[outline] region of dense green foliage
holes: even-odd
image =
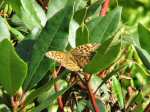
[[[148,28],[150,25],[150,10],[150,0],[112,0],[110,4],[109,10],[106,16],[100,16],[101,9],[105,0],[42,0],[21,0],[1,0],[0,3],[0,79],[0,112],[20,112],[24,111],[31,112],[39,112],[43,110],[45,112],[54,112],[61,111],[62,108],[59,100],[62,96],[63,105],[63,109],[68,112],[85,112],[89,110],[98,112],[97,108],[102,112],[118,111],[133,112],[147,112],[146,108],[150,107],[150,91],[149,87],[150,83],[150,32]],[[47,58],[44,54],[48,51],[67,51],[78,46],[87,43],[97,43],[101,46],[96,50],[94,55],[88,64],[84,67],[82,72],[72,72],[61,66],[53,60]],[[88,81],[87,79],[86,74],[90,75]]]

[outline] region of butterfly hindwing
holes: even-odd
[[[83,56],[90,56],[91,54],[91,53],[95,52],[95,51],[99,46],[99,44],[83,44],[85,45],[81,45],[75,48],[70,51],[73,56],[78,56],[76,55]]]
[[[86,45],[82,45],[74,49],[73,49],[70,51],[71,53],[74,57],[80,67],[82,68],[89,63],[89,62],[92,58],[95,51],[99,46],[99,44],[84,44]]]
[[[90,56],[80,56],[78,55],[74,57],[77,62],[78,66],[81,66],[79,67],[84,68],[84,66],[88,64],[91,58]]]

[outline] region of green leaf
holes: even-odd
[[[75,48],[76,46],[76,40],[75,42],[76,38],[76,30],[78,29],[79,25],[72,17],[69,25],[69,34],[68,39],[69,43],[71,46],[71,47]]]
[[[68,32],[64,31],[64,29],[60,27],[60,28],[57,32],[51,43],[51,44],[48,50],[53,50],[58,51],[56,50],[63,51],[65,49],[68,43],[68,37],[67,39],[68,35]],[[41,62],[37,70],[36,69],[35,77],[34,75],[30,84],[30,88],[31,88],[41,80],[45,75],[50,68],[53,62],[53,61],[47,58],[44,58]],[[62,26],[64,26],[63,24]]]
[[[39,103],[44,103],[44,101],[48,98],[50,98],[48,97],[52,95],[56,92],[54,87],[53,85],[50,89],[39,96],[38,95],[38,99],[37,97]],[[59,79],[55,84],[59,85],[59,91],[60,91],[67,87],[68,85],[68,83],[64,80]]]
[[[16,29],[12,27],[10,27],[10,31],[13,35],[14,33],[15,38],[19,40],[20,41],[24,39],[25,38],[23,34]]]
[[[150,31],[143,26],[142,24],[138,24],[138,29],[139,39],[141,47],[147,51],[149,54],[150,52],[150,43],[149,45],[150,39]]]
[[[49,90],[54,84],[58,79],[53,79],[55,80],[50,80],[44,85],[43,86],[32,91],[31,92],[27,97],[26,99],[26,103],[29,104],[33,102],[33,100],[39,96],[43,93]]]
[[[21,7],[21,3],[20,0],[8,0],[8,3],[12,6],[13,10],[15,10],[16,13],[20,14]]]
[[[5,23],[4,19],[1,17],[0,18],[0,41],[2,41],[2,40],[7,38],[8,40],[10,38],[10,34],[7,26]]]
[[[142,104],[138,104],[140,105],[136,105],[134,109],[133,108],[132,112],[144,112],[145,111]]]
[[[129,97],[126,103],[125,107],[126,109],[131,105],[135,103],[136,103],[135,100],[138,94],[138,91],[136,91],[132,92],[132,93]]]
[[[109,95],[110,97],[108,87],[105,85],[107,84],[105,84],[101,85],[104,80],[103,80],[98,76],[94,74],[93,74],[89,82],[90,84],[91,89],[95,92],[96,91],[103,94],[101,97],[101,100],[109,100]],[[99,91],[96,90],[99,88]],[[108,73],[107,75],[109,75]],[[100,86],[101,86],[101,87],[98,87]]]
[[[45,108],[46,108],[53,103],[53,101],[57,99],[57,97],[65,93],[71,86],[69,86],[64,89],[56,93],[55,93],[48,98],[42,103],[33,109],[32,111],[36,112],[40,112],[41,111]]]
[[[73,18],[77,23],[81,25],[84,21],[86,18],[85,19],[87,12],[87,8],[82,8],[84,9],[81,9],[74,13]]]
[[[145,50],[141,48],[137,47],[136,46],[136,50],[143,63],[147,68],[148,69],[150,70],[150,54]]]
[[[79,27],[76,33],[77,37],[76,35],[76,42],[77,46],[80,45],[84,44],[89,43],[89,33],[86,25],[82,25],[84,26]]]
[[[120,70],[125,68],[129,65],[123,65],[118,68],[112,71],[108,74],[107,75],[103,80],[101,84],[100,82],[99,88],[103,87],[101,86],[103,85],[114,75],[120,71]]]
[[[134,80],[133,79],[134,85],[138,90],[139,87],[139,89],[148,83],[146,82],[149,81],[149,74],[145,71],[144,67],[136,63],[132,65],[131,74]]]
[[[42,60],[44,61],[45,54],[47,51],[49,47],[50,46],[51,46],[54,41],[55,37],[58,36],[58,33],[60,29],[61,28],[65,26],[60,27],[62,24],[64,20],[64,18],[67,14],[68,16],[68,11],[70,11],[70,7],[65,7],[67,8],[63,9],[54,16],[53,18],[49,19],[47,23],[45,28],[42,31],[40,35],[37,39],[33,47],[32,57],[31,58],[31,62],[29,66],[29,73],[26,79],[24,87],[27,89],[31,82],[32,82],[32,78],[34,77],[34,73],[36,78],[36,71],[40,68],[38,67],[43,66],[39,64],[41,63],[45,63],[47,62],[42,62]],[[46,68],[45,72],[47,72],[50,66],[50,65],[46,64],[48,65]],[[45,75],[43,74],[38,74],[41,75]],[[59,42],[58,44],[60,44]]]
[[[150,31],[143,26],[144,25],[139,24],[138,27],[138,32],[140,44],[141,46],[136,45],[135,47],[137,52],[143,63],[150,71],[150,47],[149,43],[150,39]]]
[[[119,105],[122,110],[124,107],[124,99],[121,87],[120,83],[116,77],[114,76],[112,76],[112,82],[113,80],[112,87],[112,88],[116,97],[118,100]]]
[[[69,0],[60,0],[62,1],[58,0],[50,0],[48,4],[48,8],[47,17],[49,19],[59,12],[61,10],[64,8],[65,8],[66,4],[68,1]]]
[[[101,100],[97,99],[96,98],[96,103],[98,108],[100,112],[106,112],[105,106]],[[87,107],[93,112],[94,112],[94,109],[92,104],[89,100],[87,103],[86,101],[86,107]],[[80,111],[79,110],[79,112],[80,112]]]
[[[4,104],[0,104],[0,112],[11,112],[11,110],[12,109],[8,108],[8,106]]]
[[[93,18],[98,16],[100,12],[101,8],[102,3],[103,5],[103,0],[99,1],[97,1],[89,6],[87,10],[87,14],[86,15],[87,17],[85,18],[92,17]]]
[[[95,73],[100,71],[108,67],[114,62],[118,55],[120,51],[121,45],[122,44],[118,41],[112,42],[112,39],[108,39],[110,40],[105,41],[98,49],[96,54],[91,61],[84,69],[84,71],[91,73]]]
[[[24,39],[24,40],[18,43],[16,47],[16,50],[18,54],[25,62],[29,63],[31,59],[32,50],[34,42],[34,40],[28,39]]]
[[[58,51],[56,50],[63,51],[65,49],[68,43],[68,40],[67,39],[68,33],[64,31],[60,28],[55,36],[52,41],[50,46],[48,50],[53,50]],[[52,64],[54,61],[49,59],[50,58],[44,58],[41,62],[38,68],[39,69],[37,69],[35,74],[36,74],[33,78],[30,85],[32,88],[34,85],[34,84],[38,83],[45,75],[49,69],[50,69]]]
[[[58,79],[52,79],[47,82],[42,86],[30,92],[31,93],[27,96],[26,101],[27,105],[28,104],[32,103],[33,100],[38,97],[42,94],[49,91],[50,89],[51,91],[51,89],[54,85],[55,83],[61,79],[63,78],[61,77],[65,77],[69,74],[66,72],[63,73],[59,75],[61,76],[56,78]],[[54,92],[50,93],[50,96],[52,93]],[[61,87],[63,86],[64,87],[62,84]]]
[[[87,1],[85,0],[75,0],[74,4],[75,12],[86,7],[87,3]]]
[[[84,108],[85,109],[87,101],[86,103],[86,100],[79,100],[81,101],[77,102],[77,105],[76,112],[83,112]]]
[[[99,107],[100,111],[101,112],[107,112],[104,104],[101,100],[97,99],[96,100],[97,106]]]
[[[150,94],[150,87],[149,89],[150,83],[148,84],[143,86],[142,90],[141,90],[144,97]]]
[[[94,16],[93,12],[94,14],[96,10],[99,6],[99,2],[95,2],[97,3],[93,4],[87,8],[88,7],[85,7],[75,12],[75,9],[74,12],[72,19],[70,23],[69,35],[69,39],[68,39],[71,46],[74,47],[78,45],[84,44],[89,42],[89,32],[87,27],[84,23],[83,25],[84,21],[86,21],[87,17],[91,16],[93,14]],[[80,27],[78,26],[81,25]],[[76,8],[75,6],[74,8]]]
[[[14,95],[19,88],[21,87],[27,73],[27,67],[26,63],[24,63],[22,59],[20,59],[18,55],[16,53],[12,45],[11,46],[11,42],[5,39],[6,40],[3,40],[0,44],[0,52],[1,50],[0,57],[0,82],[10,95]]]
[[[121,9],[120,7],[115,9],[109,13],[108,14],[107,16],[101,17],[100,16],[94,19],[93,19],[89,22],[87,24],[89,31],[90,42],[93,43],[102,43],[106,40],[112,37],[112,35],[116,32],[120,22],[121,16],[122,7]]]
[[[31,31],[36,27],[40,28],[41,29],[44,25],[45,27],[45,24],[47,20],[45,13],[41,7],[39,6],[35,0],[8,0],[9,4],[10,3],[12,7],[15,11],[18,16]]]
[[[76,22],[79,22],[77,23],[81,25],[86,19],[90,19],[88,18],[89,16],[91,20],[91,16],[92,17],[96,16],[95,17],[99,14],[96,14],[99,13],[100,10],[99,9],[101,8],[100,5],[100,1],[98,1],[88,7],[83,6],[85,7],[79,10],[75,7],[76,10],[75,11],[74,18]],[[81,1],[77,3],[79,4],[82,0],[80,0]],[[97,11],[98,9],[98,12]]]

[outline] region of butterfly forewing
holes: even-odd
[[[47,57],[52,59],[58,62],[63,66],[68,69],[72,71],[79,71],[81,69],[76,62],[76,61],[73,56],[69,53],[66,53],[58,51],[48,51],[46,54]]]
[[[50,51],[46,53],[46,55],[47,57],[52,59],[60,63],[63,63],[61,62],[65,61],[66,55],[64,52],[56,51]]]

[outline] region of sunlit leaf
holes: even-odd
[[[121,16],[121,14],[122,8],[119,7],[108,13],[109,14],[103,17],[99,16],[94,19],[93,19],[87,23],[87,24],[89,31],[89,35],[90,33],[89,37],[90,37],[89,41],[93,43],[94,42],[98,43],[102,43],[106,40],[112,37],[112,36],[117,30],[120,22]]]
[[[6,40],[3,40],[0,44],[0,52],[1,50],[0,57],[0,82],[5,89],[7,90],[8,94],[13,95],[17,92],[17,91],[22,85],[24,80],[27,73],[27,66],[25,62],[23,62],[23,60],[19,58],[19,57],[16,53],[10,41],[9,41],[5,39]]]
[[[123,109],[125,104],[124,103],[124,98],[121,87],[119,80],[114,76],[113,75],[112,80],[113,82],[112,87],[115,95],[118,101],[120,108]]]
[[[1,17],[0,18],[0,41],[2,41],[2,40],[7,38],[8,40],[10,38],[10,34],[7,26],[4,19]]]
[[[101,45],[97,51],[96,55],[94,56],[90,63],[86,66],[84,70],[87,72],[91,73],[95,73],[104,69],[108,67],[114,62],[117,57],[118,53],[119,54],[121,46],[121,44],[118,40],[118,42],[112,42],[112,39],[110,39],[108,40]]]
[[[32,55],[31,60],[29,67],[29,74],[25,81],[25,88],[27,88],[30,84],[32,82],[32,78],[37,77],[35,76],[39,77],[40,75],[40,78],[44,76],[45,74],[49,69],[50,68],[50,61],[46,61],[48,60],[43,58],[46,58],[45,55],[45,54],[48,50],[49,46],[51,46],[54,41],[55,37],[58,39],[57,37],[58,35],[58,38],[61,33],[65,36],[63,38],[67,37],[66,36],[64,32],[64,34],[61,32],[62,28],[62,27],[59,26],[63,25],[63,22],[66,16],[66,15],[70,15],[68,13],[68,11],[72,11],[70,9],[70,7],[67,7],[58,12],[55,16],[48,20],[48,21],[45,28],[42,31],[36,41],[33,47]],[[36,72],[39,68],[40,66],[44,66],[40,64],[42,63],[49,63],[49,64],[45,64],[48,65],[43,68],[45,69],[42,74],[37,75]],[[37,82],[38,81],[40,80],[36,78]],[[64,31],[64,29],[62,30]]]
[[[47,20],[45,13],[43,10],[35,0],[29,0],[31,1],[25,0],[8,0],[8,4],[9,2],[12,7],[14,11],[15,10],[17,15],[30,30],[32,31],[35,27],[41,29],[44,25],[45,27],[45,24]]]
[[[139,40],[142,48],[145,49],[149,54],[150,52],[150,43],[149,45],[150,39],[150,31],[147,29],[141,24],[139,24],[138,27]]]

